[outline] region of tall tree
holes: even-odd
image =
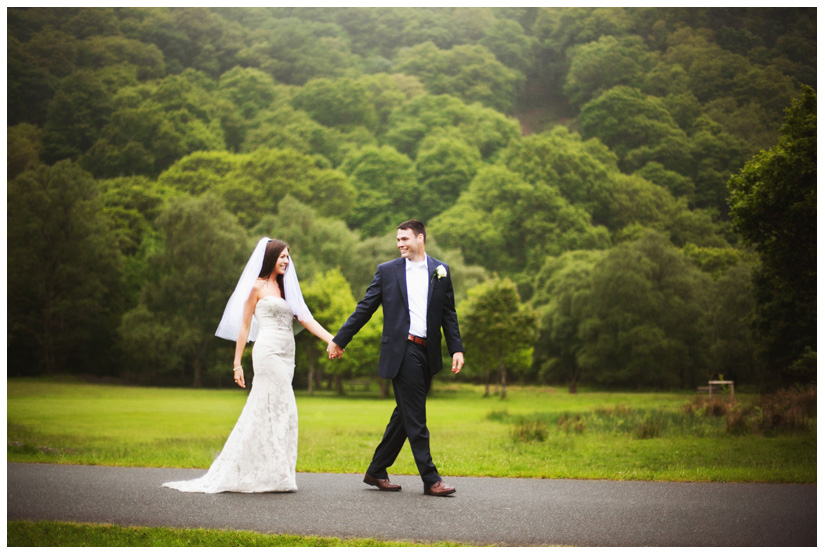
[[[583,320],[578,327],[583,345],[576,357],[583,375],[604,386],[679,388],[695,387],[705,365],[702,343],[703,331],[701,320],[705,312],[710,278],[693,266],[691,262],[662,235],[655,232],[647,232],[634,241],[620,244],[609,251],[593,268],[590,295]]]
[[[98,185],[90,175],[71,162],[66,161],[50,166],[39,165],[8,182],[8,281],[9,371],[11,375],[51,374],[84,372],[98,374],[110,372],[113,358],[114,335],[122,308],[121,271],[117,241],[99,195]]]
[[[536,275],[535,292],[531,302],[537,309],[541,316],[539,332],[534,349],[533,365],[539,379],[550,383],[560,381],[568,384],[570,393],[576,393],[579,381],[582,377],[578,357],[584,344],[578,330],[586,319],[594,266],[604,257],[606,251],[568,251],[560,256],[547,258],[540,272]]]
[[[181,362],[178,367],[164,369],[167,373],[177,371],[181,381],[189,379],[194,387],[202,387],[207,371],[220,364],[213,354],[219,343],[214,334],[227,300],[243,267],[243,259],[249,252],[246,235],[243,229],[215,196],[207,194],[197,198],[183,197],[173,199],[158,218],[157,224],[163,236],[163,246],[149,258],[149,277],[142,292],[140,305],[130,313],[133,322],[146,320],[146,311],[152,314],[158,327],[171,330],[175,337],[170,347],[176,350]],[[134,335],[150,340],[158,333],[148,333],[144,325],[125,330],[130,336],[130,343],[138,349],[154,349],[153,344],[142,344]],[[228,352],[224,367],[228,368],[230,359]]]
[[[509,278],[491,280],[477,286],[470,291],[467,302],[462,307],[462,322],[464,342],[483,372],[485,384],[485,396],[489,395],[490,374],[497,374],[500,386],[501,399],[505,399],[507,383],[522,371],[529,367],[537,328],[537,319],[535,313],[521,302],[516,286]]]
[[[760,153],[729,181],[731,212],[734,228],[759,254],[761,264],[755,275],[756,313],[756,332],[759,342],[759,355],[767,370],[766,379],[770,385],[812,381],[816,374],[791,371],[791,367],[809,350],[816,351],[816,278],[817,244],[816,191],[817,181],[816,92],[805,85],[800,96],[786,112],[786,120],[781,129],[778,143],[768,151]]]

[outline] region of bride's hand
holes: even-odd
[[[245,382],[242,368],[237,368],[239,369],[234,370],[234,380],[237,385],[242,388],[245,388]]]

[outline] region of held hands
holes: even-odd
[[[343,351],[334,341],[330,340],[328,344],[327,350],[330,360],[343,357]]]
[[[464,352],[457,352],[453,354],[451,371],[455,374],[458,374],[461,370],[464,364]]]

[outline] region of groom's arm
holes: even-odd
[[[455,302],[453,286],[448,273],[442,315],[442,328],[447,346],[449,352],[451,356],[458,352],[463,352],[464,349],[460,334]]]
[[[448,273],[448,280],[446,289],[442,315],[442,327],[448,350],[452,358],[452,371],[457,374],[464,365],[464,349],[460,334],[458,320],[455,305],[454,292],[449,272]]]
[[[358,302],[355,310],[350,316],[332,340],[337,345],[343,349],[351,340],[354,336],[370,319],[381,304],[382,300],[382,272],[380,266],[375,275],[362,300]]]

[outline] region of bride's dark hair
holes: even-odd
[[[289,248],[287,244],[281,240],[273,239],[267,243],[261,270],[258,277],[265,279],[269,278],[275,268],[278,259],[283,250]],[[281,293],[281,297],[285,299],[285,295],[283,274],[276,274],[276,279]]]

